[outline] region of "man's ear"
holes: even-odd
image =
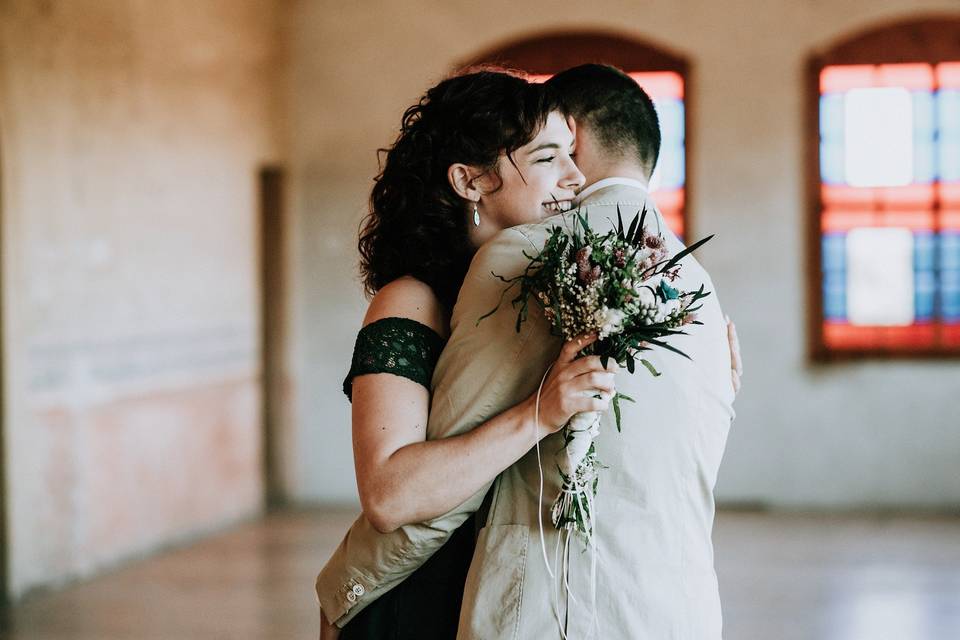
[[[483,175],[483,171],[462,163],[454,163],[448,169],[448,180],[455,193],[462,198],[471,202],[478,202],[483,192],[478,188],[477,179]]]

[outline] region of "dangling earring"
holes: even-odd
[[[475,202],[473,212],[473,222],[475,227],[479,227],[480,223],[480,215],[478,209],[477,203]]]

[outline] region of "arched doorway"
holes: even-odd
[[[540,81],[568,68],[590,62],[611,64],[625,71],[641,85],[653,99],[659,113],[663,140],[657,168],[651,181],[651,192],[667,223],[680,238],[690,235],[690,157],[689,66],[685,59],[660,47],[621,35],[599,32],[558,32],[513,41],[490,49],[467,61],[465,65],[492,63],[526,71]]]

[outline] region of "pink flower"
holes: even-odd
[[[647,235],[644,239],[645,246],[651,249],[658,250],[664,248],[664,241],[661,235]]]
[[[590,259],[592,252],[592,247],[588,245],[580,249],[576,254],[575,258],[577,266],[578,276],[578,280],[584,284],[589,284],[597,279],[600,274],[599,266],[591,266]]]

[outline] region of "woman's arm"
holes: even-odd
[[[535,424],[536,394],[462,435],[427,442],[426,431],[430,397],[429,390],[413,381],[390,374],[367,374],[353,380],[353,439],[356,473],[363,512],[371,524],[381,532],[388,532],[408,523],[421,522],[442,514],[459,505],[526,453],[537,441],[560,428],[577,411],[605,411],[614,392],[613,363],[605,371],[597,357],[575,359],[576,353],[592,340],[567,343],[543,384],[540,401],[539,430]],[[404,278],[388,285],[374,299],[364,324],[386,317],[404,316],[430,326],[443,335],[445,319],[429,287],[411,278]],[[602,396],[596,399],[589,390]]]

